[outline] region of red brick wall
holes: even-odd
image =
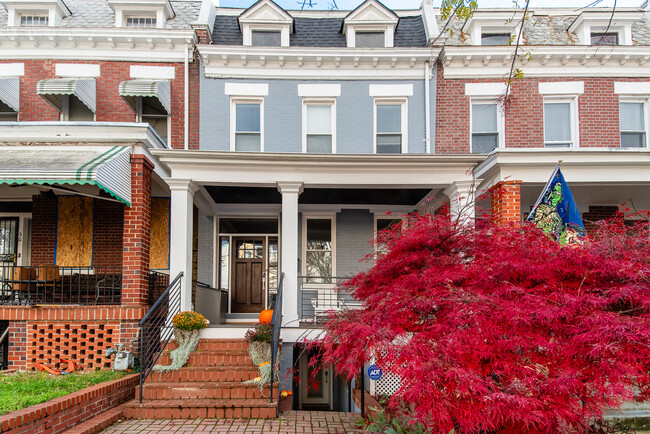
[[[590,233],[596,229],[597,222],[603,220],[612,218],[618,216],[623,216],[619,212],[619,206],[589,206],[589,212],[582,214],[583,223],[584,223],[586,231]]]
[[[135,114],[119,95],[119,83],[130,79],[130,65],[160,66],[175,66],[175,79],[171,81],[171,145],[175,148],[182,148],[184,144],[184,63],[148,63],[97,61],[36,60],[24,60],[25,75],[20,78],[20,106],[19,121],[52,121],[60,119],[60,113],[35,92],[39,80],[55,78],[55,65],[59,63],[92,64],[99,64],[101,76],[96,79],[97,103],[96,120],[104,122],[135,122]],[[198,92],[199,81],[190,81],[190,89],[196,86]],[[194,66],[198,69],[198,63]],[[196,143],[198,149],[198,139]]]
[[[8,367],[11,369],[25,369],[27,362],[27,324],[23,321],[9,321],[8,348]],[[2,319],[10,319],[3,316]]]
[[[115,380],[99,384],[52,400],[45,403],[39,404],[0,416],[0,432],[4,434],[41,433],[56,434],[64,432],[81,423],[126,401],[135,398],[135,387],[139,380],[138,374],[134,374]]]
[[[520,191],[521,181],[502,181],[490,189],[491,197],[491,214],[494,223],[498,225],[508,223],[515,223],[521,221],[521,208]]]
[[[122,244],[124,216],[124,211],[125,207],[123,204],[105,200],[95,200],[93,213],[94,217],[93,226],[93,266],[122,266]]]
[[[33,197],[32,218],[31,253],[31,265],[53,265],[54,263],[56,236],[57,212],[57,201],[55,196],[42,193]]]
[[[506,106],[505,117],[505,135],[506,147],[544,147],[543,110],[543,96],[538,93],[538,82],[584,81],[584,93],[578,97],[580,147],[620,147],[618,95],[614,94],[614,81],[646,81],[642,79],[610,78],[570,78],[552,79],[524,78],[513,81],[510,98]],[[470,97],[465,95],[465,84],[486,82],[493,83],[504,82],[500,79],[480,80],[457,79],[447,80],[443,78],[442,66],[438,65],[436,120],[436,144],[435,149],[437,153],[470,153]]]
[[[189,126],[190,130],[188,139],[189,143],[189,149],[199,149],[200,108],[200,79],[199,56],[197,51],[194,58],[194,62],[189,65],[189,81],[190,85],[189,92]]]
[[[151,213],[151,188],[153,164],[143,155],[131,155],[131,177],[132,187],[131,207],[125,209],[124,218],[123,243],[123,256],[122,305],[142,305],[147,304],[149,260]]]

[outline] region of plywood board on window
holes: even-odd
[[[58,266],[85,267],[90,267],[92,263],[93,206],[93,199],[87,197],[65,196],[60,196],[58,201],[57,240],[56,261]]]
[[[151,213],[150,248],[150,269],[169,269],[169,219],[170,201],[166,198],[152,198]]]

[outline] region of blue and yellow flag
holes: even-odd
[[[559,163],[537,201],[527,220],[533,222],[537,227],[541,229],[548,235],[562,244],[582,243],[582,239],[586,233],[583,222],[570,190],[561,172]]]

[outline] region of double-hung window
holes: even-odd
[[[501,135],[499,131],[500,129],[500,118],[497,104],[493,102],[482,102],[472,102],[471,107],[471,149],[472,153],[477,153],[484,154],[489,153],[496,148],[500,146]]]
[[[18,113],[6,104],[0,100],[0,122],[6,121],[10,121],[14,122],[18,120]]]
[[[253,101],[238,101],[234,102],[235,110],[235,150],[248,152],[261,151],[261,102]]]
[[[304,106],[303,118],[305,123],[304,128],[304,144],[303,151],[309,153],[331,153],[335,152],[334,135],[335,123],[334,102],[323,101],[321,102],[315,102],[305,101]]]
[[[335,232],[334,227],[334,218],[315,217],[306,217],[303,219],[304,259],[304,267],[303,272],[307,279],[306,283],[331,283],[335,268],[334,247]]]
[[[380,101],[376,101],[376,114],[375,118],[376,132],[376,153],[380,154],[393,153],[402,153],[404,146],[404,120],[405,102]]]
[[[635,101],[628,101],[619,103],[619,117],[621,140],[621,147],[646,147],[647,139],[647,128],[645,102]]]
[[[546,147],[571,147],[576,145],[576,133],[574,130],[573,101],[564,99],[560,99],[554,100],[544,100],[544,138]]]

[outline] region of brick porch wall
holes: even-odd
[[[502,181],[498,183],[490,189],[491,209],[491,213],[493,222],[498,225],[508,223],[514,223],[521,222],[521,208],[520,189],[522,181]]]
[[[55,253],[57,222],[57,197],[44,192],[38,195],[33,196],[32,218],[31,253],[31,264],[35,266],[44,265],[53,265],[55,262]]]

